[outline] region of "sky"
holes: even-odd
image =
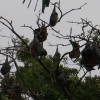
[[[81,22],[81,18],[85,19],[88,18],[86,19],[93,22],[91,23],[95,26],[96,25],[100,25],[100,19],[99,21],[100,15],[100,0],[65,0],[61,0],[60,7],[63,13],[70,11],[71,9],[75,9],[78,8],[86,3],[87,3],[83,8],[79,10],[75,10],[65,15],[61,20],[54,28],[54,29],[58,31],[65,36],[70,34],[70,28],[72,28],[72,35],[74,35],[81,34],[82,32],[82,28],[81,30],[82,25],[79,25],[66,22],[67,21]],[[8,20],[11,21],[12,19],[12,24],[15,30],[20,36],[24,35],[25,37],[30,39],[31,42],[33,38],[33,34],[31,29],[27,28],[20,27],[24,25],[24,24],[28,26],[32,26],[33,30],[34,29],[39,27],[36,25],[37,18],[36,15],[40,14],[39,13],[39,10],[41,10],[42,0],[39,0],[36,10],[37,11],[34,11],[35,5],[37,0],[32,0],[30,7],[28,9],[27,7],[30,0],[25,0],[27,1],[23,4],[22,5],[23,0],[0,0],[0,16],[2,16]],[[50,46],[49,43],[53,45],[60,44],[65,44],[63,45],[69,44],[69,41],[64,39],[60,39],[52,35],[59,35],[53,31],[49,28],[48,31],[48,35],[47,39],[44,43],[44,47],[47,51],[49,56],[50,54],[53,55],[54,55],[56,48],[56,46]],[[40,18],[49,23],[50,14],[51,14],[53,7],[54,6],[50,4],[49,7],[46,8],[44,13],[43,15],[42,13]],[[1,33],[0,31],[0,36],[14,36],[14,34],[8,29],[2,25],[0,23],[0,29],[2,29]],[[9,39],[5,37],[1,37],[0,40],[0,48],[7,46],[8,46],[8,40],[10,44],[10,37]],[[59,51],[61,54],[62,55],[66,52],[68,52],[72,50],[72,47],[70,46],[59,46]],[[80,67],[76,65],[71,62],[71,60],[69,60],[69,64],[68,67],[74,68],[78,68]],[[96,67],[96,71],[92,71],[92,75],[99,75],[100,73]],[[51,0],[52,3],[60,1],[58,0]],[[57,11],[58,13],[58,17],[60,17],[60,13],[58,9]],[[90,28],[89,26],[85,31],[87,34],[87,32]],[[82,71],[81,74],[82,76]]]

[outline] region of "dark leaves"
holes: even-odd
[[[50,0],[42,0],[42,13],[44,13],[45,7],[49,7]]]

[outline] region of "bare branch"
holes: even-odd
[[[30,0],[29,4],[28,5],[28,9],[30,5],[32,0]]]
[[[12,26],[12,23],[10,23],[8,20],[2,17],[0,19],[4,19],[10,26],[10,27],[3,22],[2,21],[0,21],[1,24],[2,24],[12,31],[26,45],[27,49],[29,49],[29,47],[26,43],[14,30],[13,26]],[[11,28],[10,28],[11,27]]]
[[[63,16],[75,10],[79,10],[80,9],[88,3],[85,3],[85,4],[78,8],[74,9],[71,10],[61,15],[61,16],[58,21],[59,22],[62,18]]]

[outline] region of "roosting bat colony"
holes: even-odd
[[[3,17],[0,18],[7,22],[8,22],[11,27],[7,26],[24,44],[28,50],[28,52],[32,57],[33,59],[37,60],[50,75],[50,78],[51,76],[53,81],[54,79],[57,83],[64,91],[67,96],[68,100],[72,100],[71,96],[68,92],[66,86],[67,86],[71,83],[66,74],[64,71],[60,71],[59,68],[60,63],[67,54],[69,58],[69,59],[73,61],[73,63],[79,62],[80,66],[80,68],[84,70],[85,67],[87,73],[88,72],[89,72],[96,69],[93,68],[98,65],[99,66],[98,69],[100,68],[100,46],[99,42],[94,38],[96,37],[92,37],[92,34],[95,32],[99,33],[99,30],[92,26],[91,27],[91,23],[86,20],[82,19],[82,22],[79,23],[83,24],[82,31],[85,28],[84,25],[89,26],[94,30],[89,33],[91,34],[89,34],[84,37],[81,35],[71,36],[71,34],[65,37],[62,36],[62,37],[59,36],[59,38],[67,38],[68,39],[71,46],[72,46],[72,50],[63,54],[62,57],[58,49],[59,45],[61,45],[62,44],[53,45],[57,47],[56,50],[56,51],[53,57],[52,63],[55,63],[56,68],[55,71],[50,70],[42,61],[42,58],[47,56],[47,51],[43,46],[43,42],[47,40],[48,36],[49,33],[47,31],[48,27],[49,27],[57,32],[54,28],[60,21],[63,16],[69,12],[62,14],[62,12],[58,6],[56,4],[58,3],[54,3],[53,5],[54,7],[52,13],[51,12],[49,23],[46,22],[39,18],[41,17],[39,16],[37,21],[38,27],[39,28],[33,29],[32,27],[23,25],[22,27],[28,27],[33,30],[34,37],[31,43],[28,46],[27,44],[15,31],[12,26],[12,23],[11,23]],[[16,84],[13,85],[12,82],[15,79],[11,79],[9,78],[11,67],[10,63],[11,63],[8,58],[10,57],[7,53],[6,58],[6,59],[1,68],[1,74],[5,77],[3,81],[1,92],[6,93],[6,95],[9,89],[9,87],[11,91],[8,94],[8,99],[17,100],[22,100],[21,98],[22,90],[17,80],[16,79]],[[36,100],[43,100],[41,99],[39,99],[37,95],[35,94],[29,89],[28,93],[32,94],[33,98]],[[58,15],[57,8],[61,12],[61,16],[58,20]],[[81,41],[85,41],[83,45],[79,45]],[[2,100],[1,95],[0,93],[0,100]],[[83,49],[82,50],[79,48],[83,47]],[[14,62],[17,67],[18,67],[15,62]],[[38,23],[41,21],[41,24]],[[69,23],[73,23],[75,22],[71,22]],[[83,34],[85,34],[84,31],[83,32]],[[52,45],[50,44],[50,46],[54,46]],[[74,10],[69,11],[70,12]],[[21,81],[24,82],[24,80]],[[44,100],[46,100],[46,99],[42,99]],[[76,10],[78,9],[73,9]],[[59,32],[58,33],[60,36]],[[83,7],[82,5],[81,7]]]

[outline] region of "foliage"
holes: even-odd
[[[9,58],[7,63],[11,65],[16,68],[15,72],[10,71],[1,76],[1,85],[0,87],[1,91],[0,95],[0,99],[7,100],[9,99],[14,100],[25,100],[27,96],[29,99],[38,100],[85,100],[83,99],[90,100],[98,100],[100,99],[99,95],[100,91],[100,85],[99,80],[100,82],[100,77],[98,76],[90,77],[92,76],[85,77],[86,74],[94,69],[95,66],[99,65],[98,70],[100,67],[100,42],[99,44],[100,38],[100,31],[94,26],[93,26],[91,22],[81,18],[81,22],[71,22],[69,23],[74,23],[81,24],[82,26],[82,33],[78,35],[72,36],[72,27],[70,30],[70,35],[63,36],[60,32],[61,31],[56,30],[54,26],[62,20],[63,16],[75,10],[80,10],[86,3],[80,7],[75,9],[71,9],[71,10],[64,13],[62,13],[62,11],[60,7],[56,5],[57,3],[51,3],[54,7],[50,17],[49,23],[46,22],[40,18],[40,13],[37,20],[37,24],[38,28],[33,30],[32,26],[28,26],[24,24],[24,25],[20,27],[27,27],[32,30],[34,34],[34,38],[30,43],[29,39],[19,35],[15,30],[12,25],[12,21],[9,21],[3,17],[0,17],[0,23],[9,29],[17,38],[11,37],[12,42],[12,46],[5,47],[1,49],[0,54],[4,56]],[[47,28],[51,28],[52,31],[59,34],[54,35],[55,37],[63,39],[66,39],[70,41],[70,44],[65,45],[63,44],[59,44],[53,45],[49,43],[51,47],[52,46],[57,46],[56,52],[55,52],[54,56],[52,55],[47,55],[47,51],[44,48],[44,44],[43,46],[44,41],[46,41],[48,35]],[[62,54],[62,57],[58,49],[58,45],[65,46],[72,45],[72,51],[64,52],[66,53]],[[67,61],[70,59],[75,64],[79,65],[80,69],[79,70],[75,68],[68,68],[70,67],[66,65],[70,62]],[[42,0],[42,12],[44,12],[45,7],[49,6],[50,0]],[[86,35],[84,31],[87,26],[91,27],[90,28],[90,29]],[[77,76],[81,73],[79,72],[83,70],[83,74],[82,77]],[[61,15],[58,19],[58,14],[56,10],[57,9],[58,9]],[[83,44],[79,46],[79,42],[83,42]],[[4,63],[5,62],[1,63],[1,64],[3,68]],[[4,72],[6,72],[7,68],[4,68]],[[81,47],[85,47],[81,50],[80,49]],[[30,0],[29,4],[30,6],[31,1],[32,0]],[[26,1],[25,0],[22,2],[24,3]],[[58,4],[60,5],[60,0]],[[83,69],[85,68],[86,70]],[[68,57],[69,54],[69,58]]]
[[[49,7],[50,0],[42,0],[42,11],[44,14],[45,7]]]

